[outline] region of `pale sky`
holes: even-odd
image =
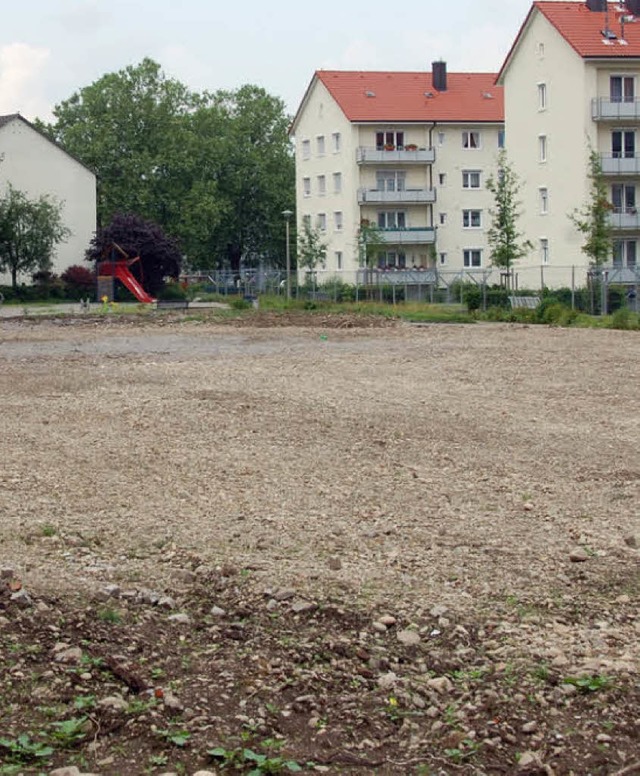
[[[244,0],[237,2],[202,0],[5,0],[0,27],[0,114],[19,112],[27,118],[51,119],[51,107],[103,75],[141,61],[146,55],[159,62],[168,75],[177,78],[194,90],[233,89],[247,83],[256,84],[284,100],[288,111],[294,114],[315,69],[398,70],[427,70],[435,59],[446,59],[450,71],[498,71],[531,4],[530,0],[409,0],[398,2],[375,0],[324,0],[314,3],[301,0]]]

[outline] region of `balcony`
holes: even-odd
[[[411,204],[434,203],[436,200],[436,190],[427,188],[390,191],[375,189],[360,188],[358,191],[358,204],[377,204],[381,203],[386,204]]]
[[[419,148],[409,150],[406,146],[402,148],[391,148],[359,147],[356,151],[356,160],[358,164],[409,164],[413,163],[426,164],[432,164],[435,160],[435,148]]]
[[[609,216],[609,221],[610,227],[614,230],[631,230],[640,231],[640,216],[638,213],[636,208],[627,208],[623,210],[615,209]]]
[[[436,268],[394,268],[390,269],[372,268],[358,270],[357,278],[359,283],[369,285],[429,285],[436,284],[438,279],[438,274]]]
[[[594,98],[592,101],[592,120],[618,120],[622,119],[633,120],[640,120],[640,100],[619,101],[608,98]]]
[[[435,227],[415,227],[413,228],[382,228],[380,231],[386,243],[394,245],[402,245],[431,244],[435,243]]]
[[[609,154],[601,154],[601,165],[603,174],[620,175],[640,175],[640,155],[622,156],[617,156]]]

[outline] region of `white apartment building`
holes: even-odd
[[[582,268],[575,282],[583,284],[589,258],[580,250],[584,240],[568,216],[588,202],[588,161],[591,150],[598,151],[608,188],[613,234],[610,279],[629,283],[635,279],[640,237],[640,220],[637,209],[640,204],[640,0],[628,0],[624,3],[608,3],[604,0],[565,2],[546,0],[533,3],[497,79],[505,91],[505,119],[509,141],[509,156],[523,183],[522,196],[524,211],[521,226],[536,248],[520,265],[540,265],[548,278],[547,285],[569,285],[572,264]]]
[[[495,175],[498,153],[504,142],[502,87],[495,85],[495,73],[448,73],[445,62],[435,62],[432,72],[364,72],[318,71],[314,75],[293,122],[291,133],[295,138],[297,227],[300,233],[306,224],[320,230],[328,247],[325,267],[331,274],[353,283],[364,262],[358,233],[363,220],[377,225],[385,237],[385,249],[377,258],[379,271],[414,275],[437,266],[443,270],[477,270],[489,265],[486,234],[493,197],[486,187],[487,177]]]

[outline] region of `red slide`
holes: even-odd
[[[137,300],[143,303],[152,303],[157,301],[149,295],[124,263],[114,262],[113,275],[123,283],[131,292],[135,296]]]

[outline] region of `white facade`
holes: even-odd
[[[19,116],[3,117],[0,126],[0,188],[4,191],[9,183],[32,199],[44,195],[50,195],[63,204],[62,216],[72,235],[64,242],[58,245],[51,270],[58,275],[71,265],[84,263],[85,252],[96,229],[96,177],[90,170],[72,157]],[[8,282],[6,276],[0,276],[0,282]]]
[[[305,222],[321,231],[323,241],[327,244],[326,269],[347,282],[353,282],[363,262],[358,238],[361,221],[368,221],[382,228],[387,245],[385,252],[379,256],[378,265],[387,270],[440,268],[444,271],[479,270],[489,266],[489,254],[486,237],[493,197],[486,187],[487,178],[496,174],[500,139],[504,136],[502,122],[487,123],[349,121],[340,106],[320,79],[314,78],[297,116],[294,127],[296,154],[296,207],[298,233],[302,232]]]

